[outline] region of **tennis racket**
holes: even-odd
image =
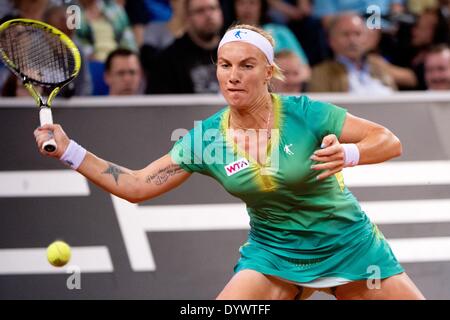
[[[34,98],[39,109],[40,126],[53,123],[51,105],[53,100],[61,89],[76,77],[79,72],[81,64],[81,59],[79,51],[69,37],[54,27],[39,21],[28,19],[13,19],[0,24],[0,57],[4,63],[21,81],[30,94]],[[55,140],[51,138],[43,144],[43,149],[49,152],[54,152],[57,147]],[[47,99],[36,89],[40,87],[44,91],[49,93]]]

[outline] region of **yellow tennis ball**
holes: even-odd
[[[69,245],[65,242],[63,241],[56,241],[54,242],[48,246],[47,251],[47,258],[50,264],[57,267],[61,267],[68,263],[71,257],[71,249]]]

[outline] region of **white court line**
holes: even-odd
[[[399,262],[404,263],[432,262],[445,261],[450,261],[450,237],[434,237],[432,238],[415,238],[393,239],[387,239],[391,247]]]
[[[47,260],[46,248],[7,249],[0,249],[0,275],[23,274],[44,274],[67,273],[68,269],[74,266],[78,267],[81,273],[109,273],[114,271],[113,265],[111,259],[108,248],[103,246],[92,246],[88,247],[72,247],[72,256],[68,264],[63,267],[53,267]]]
[[[450,161],[416,161],[408,162],[389,162],[380,164],[360,166],[344,169],[344,176],[346,184],[350,187],[402,186],[413,185],[450,185]],[[80,174],[71,170],[39,170],[35,171],[0,171],[0,197],[34,197],[77,196],[88,196],[90,192],[87,180]]]
[[[239,203],[234,204],[206,204],[196,205],[144,206],[136,207],[132,214],[138,213],[140,225],[148,231],[184,231],[207,230],[216,230],[249,229],[249,217],[246,211],[245,204]]]
[[[72,267],[78,267],[81,272],[113,272],[113,267],[108,248],[103,246],[91,246],[87,247],[72,247],[72,257],[68,265],[61,268],[57,268],[50,265],[46,259],[46,248],[32,248],[0,249],[0,274],[32,274],[65,273]],[[4,171],[0,172],[0,197],[47,197],[70,196],[89,196],[90,192],[87,180],[80,174],[71,170],[38,170],[36,171]]]
[[[174,231],[233,229],[249,229],[249,218],[246,212],[245,204],[212,204],[190,205],[174,205],[140,206],[130,204],[123,202],[116,210],[125,210],[130,215],[139,220],[139,225],[146,230],[155,232]],[[379,224],[396,224],[429,223],[450,222],[450,199],[432,199],[426,200],[384,201],[360,202],[362,208],[373,222]]]
[[[414,200],[392,201],[375,201],[361,202],[361,206],[372,221],[378,224],[400,224],[423,223],[429,223],[450,222],[450,199],[431,199],[429,200]]]
[[[80,174],[71,170],[35,170],[31,171],[0,171],[0,197],[47,197],[70,196],[89,196],[90,192],[87,180]]]
[[[373,165],[363,165],[344,169],[344,179],[346,184],[350,187],[365,187],[388,186],[428,185],[450,185],[450,161],[413,161],[405,162],[389,162]]]
[[[178,231],[248,229],[249,221],[244,204],[227,204],[152,206],[138,206],[117,198],[112,197],[133,270],[138,271],[151,271],[156,269],[146,232],[157,231]],[[70,170],[50,170],[45,171],[18,171],[0,172],[0,197],[73,196],[86,196],[90,194],[87,180],[79,174]],[[347,182],[356,186],[392,185],[392,180],[396,180],[393,185],[450,184],[450,161],[436,161],[432,162],[396,162],[372,166],[364,166],[352,168],[345,173]],[[360,204],[375,223],[405,223],[442,222],[449,221],[450,209],[450,199],[439,200],[422,200],[367,202]],[[65,272],[64,269],[56,269],[48,265],[45,259],[45,249],[4,249],[0,251],[0,275],[4,266],[5,271],[28,273]],[[419,250],[408,251],[408,239],[393,239],[389,241],[399,248],[394,250],[401,257],[401,261],[434,261],[438,259],[450,260],[442,251],[449,252],[447,238],[433,238],[441,241],[430,242],[424,238],[411,238],[412,242],[431,256],[421,255]],[[83,272],[111,272],[112,266],[108,249],[105,247],[107,259],[97,264],[96,256],[101,257],[101,253],[92,254],[88,260],[81,259],[79,265]],[[359,169],[367,170],[351,177]],[[420,171],[416,176],[415,170]],[[421,171],[426,170],[426,175]],[[92,248],[83,247],[87,250]],[[409,174],[408,179],[404,178]]]
[[[201,231],[219,230],[249,230],[249,219],[244,204],[213,204],[189,205],[137,206],[112,195],[113,202],[131,265],[134,271],[156,271],[156,266],[150,245],[147,236],[147,232]],[[366,202],[361,205],[373,222],[380,224],[419,223],[427,222],[434,223],[450,221],[450,200],[418,200],[416,201],[398,201]],[[442,241],[431,242],[424,238],[411,238],[411,244],[417,244],[417,248],[422,248],[426,254],[422,254],[420,250],[409,250],[407,239],[390,239],[396,248],[394,252],[398,253],[402,261],[450,261],[450,238],[441,238]]]

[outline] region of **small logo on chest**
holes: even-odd
[[[284,148],[284,152],[289,155],[294,155],[294,154],[291,150],[290,148],[292,147],[292,144],[288,144],[290,145],[285,145]]]
[[[227,174],[227,176],[231,176],[244,169],[248,167],[249,167],[249,161],[243,158],[240,159],[224,167]]]

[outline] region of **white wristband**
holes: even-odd
[[[344,150],[344,167],[351,167],[356,166],[359,162],[360,155],[359,150],[356,144],[341,144]]]
[[[60,160],[71,167],[72,169],[77,170],[80,165],[84,159],[86,155],[87,151],[81,146],[71,139],[70,142],[67,148],[64,153],[61,157]]]

